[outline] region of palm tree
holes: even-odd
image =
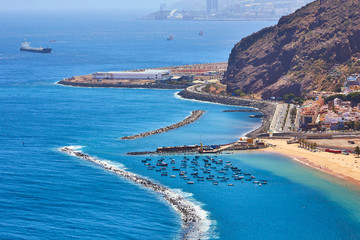
[[[355,155],[356,153],[358,158],[360,154],[360,147],[358,146],[356,146],[354,151]]]
[[[313,151],[314,149],[314,143],[310,143],[310,150]]]

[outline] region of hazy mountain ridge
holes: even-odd
[[[359,68],[357,61],[360,50],[360,0],[317,0],[291,14],[281,18],[277,25],[264,29],[243,39],[233,48],[229,58],[229,65],[223,81],[228,87],[229,92],[239,89],[246,93],[252,92],[261,94],[264,99],[273,96],[281,96],[287,93],[294,93],[298,95],[314,90],[333,90],[340,85],[344,78],[341,74],[351,73]],[[336,65],[335,72],[339,70],[340,75],[332,74]]]

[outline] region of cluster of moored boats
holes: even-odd
[[[146,166],[148,170],[153,170],[159,173],[161,176],[174,178],[178,177],[188,182],[186,184],[195,184],[195,182],[212,182],[213,185],[226,184],[233,187],[235,182],[243,183],[248,181],[261,186],[268,183],[267,180],[256,180],[255,176],[249,173],[243,171],[237,167],[232,165],[231,161],[224,161],[216,156],[211,157],[207,156],[202,157],[196,156],[190,159],[190,157],[185,156],[180,160],[176,160],[173,158],[165,159],[163,157],[154,161],[152,158],[141,159],[141,162]]]

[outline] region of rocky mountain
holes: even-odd
[[[261,95],[265,99],[274,96],[282,96],[287,93],[293,93],[297,95],[303,95],[313,90],[337,90],[344,83],[346,74],[360,72],[360,0],[317,0],[299,9],[294,13],[282,17],[275,26],[266,28],[243,39],[233,48],[229,58],[229,64],[222,83],[226,84],[230,93],[240,89],[245,93],[252,93]]]

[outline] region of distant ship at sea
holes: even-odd
[[[172,34],[166,39],[169,41],[174,39],[174,35]]]
[[[20,51],[34,52],[37,53],[51,53],[52,49],[53,48],[41,48],[43,47],[35,48],[30,46],[31,43],[26,41],[25,39],[21,44],[20,49]]]
[[[204,35],[204,31],[202,29],[199,33],[200,36]]]

